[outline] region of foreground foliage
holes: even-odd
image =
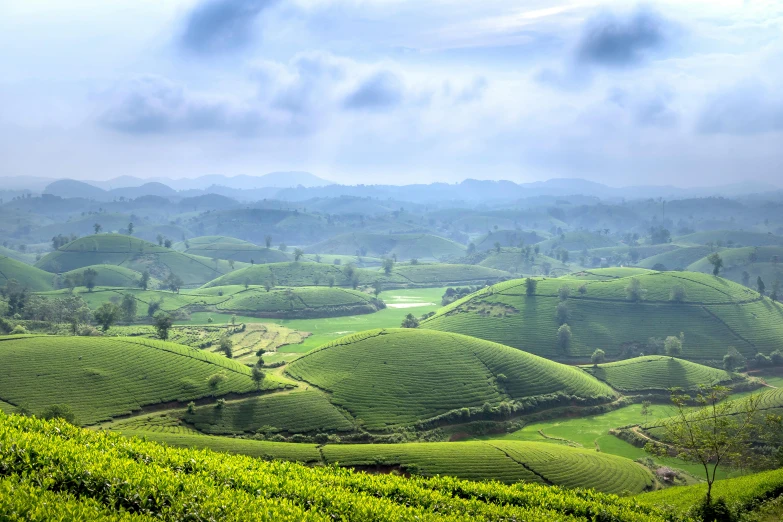
[[[360,520],[364,521],[407,520],[529,520],[568,521],[591,520],[614,521],[666,521],[664,513],[635,501],[588,490],[567,490],[533,484],[506,486],[496,483],[475,483],[447,477],[405,479],[397,476],[360,474],[334,467],[309,468],[295,463],[267,462],[247,457],[222,455],[205,451],[167,448],[154,443],[126,439],[118,435],[89,432],[67,424],[0,414],[0,493],[0,508],[18,519],[46,519],[57,513],[73,513],[75,517],[99,519],[109,515],[138,521],[151,517],[166,520]]]

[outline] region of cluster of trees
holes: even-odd
[[[474,286],[470,286],[468,287],[457,287],[453,288],[451,287],[447,288],[441,299],[441,303],[443,306],[447,305],[468,295],[478,290],[478,287]]]

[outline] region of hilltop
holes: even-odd
[[[83,267],[60,274],[60,284],[69,278],[78,283],[76,286],[83,286],[83,280],[85,271],[90,270],[94,270],[97,274],[94,281],[95,286],[107,287],[130,288],[138,287],[140,281],[142,276],[140,272],[121,266],[106,264],[100,264]],[[149,287],[153,287],[160,283],[157,279],[150,278]]]
[[[435,316],[422,323],[422,328],[460,333],[496,342],[555,359],[588,358],[597,347],[603,349],[611,360],[635,355],[660,353],[663,338],[684,333],[685,340],[682,358],[694,360],[721,360],[728,346],[734,346],[746,356],[754,356],[758,351],[767,354],[783,347],[783,306],[759,295],[754,291],[722,278],[693,272],[653,272],[636,269],[600,269],[555,279],[539,279],[533,296],[527,296],[525,280],[511,280],[479,291],[438,311]],[[568,323],[572,335],[568,343],[558,342],[558,331],[562,323]],[[559,296],[560,288],[566,288],[563,301]],[[659,340],[651,344],[650,338]],[[633,285],[639,285],[634,293]]]
[[[246,263],[255,263],[259,264],[290,261],[290,256],[279,250],[259,246],[249,242],[222,236],[207,236],[188,240],[175,244],[174,248],[190,254],[214,259],[215,258],[236,261]]]
[[[232,270],[228,261],[216,260],[188,254],[141,240],[135,237],[116,234],[98,234],[77,239],[48,254],[36,263],[36,267],[49,272],[60,273],[100,264],[122,266],[138,272],[149,271],[152,276],[164,281],[172,272],[182,279],[185,285],[200,285]]]
[[[462,256],[466,250],[465,246],[447,239],[429,234],[388,234],[350,233],[336,236],[310,246],[305,250],[309,253],[355,255],[382,257],[396,256],[400,260],[418,259],[423,260],[443,260]]]
[[[146,339],[116,338],[33,336],[19,336],[4,339],[0,346],[0,400],[39,414],[50,406],[64,403],[71,407],[81,423],[88,424],[136,411],[146,406],[173,401],[185,402],[202,397],[251,392],[256,389],[249,367],[219,355],[171,343]],[[284,386],[281,380],[270,375],[263,382],[262,389],[276,389]],[[209,382],[213,375],[221,375],[213,388]],[[172,375],[171,368],[177,368],[176,374]]]
[[[0,286],[4,286],[10,280],[15,280],[21,285],[33,291],[43,291],[52,289],[53,279],[53,275],[38,268],[8,257],[0,257]]]
[[[609,401],[615,395],[611,388],[579,370],[504,346],[460,335],[411,329],[369,330],[343,337],[306,354],[286,367],[286,374],[328,392],[330,401],[348,412],[367,428],[376,429],[397,425],[409,425],[447,414],[456,419],[474,416],[492,418],[492,408],[506,402],[507,413],[556,405],[563,401],[577,400],[592,403]],[[462,407],[475,410],[462,412]]]

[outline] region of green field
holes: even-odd
[[[175,247],[189,254],[205,257],[212,259],[216,258],[246,263],[258,263],[256,264],[283,262],[289,261],[292,257],[279,250],[259,246],[252,243],[222,236],[204,236],[206,237],[195,238],[187,241],[189,247],[185,247],[184,242],[176,244]]]
[[[48,272],[60,273],[100,264],[121,266],[139,272],[148,271],[154,277],[163,281],[171,272],[181,278],[186,286],[201,285],[232,270],[228,261],[195,256],[153,244],[134,237],[117,234],[98,234],[77,239],[46,255],[35,266]],[[237,268],[245,265],[240,263]]]
[[[0,286],[5,286],[8,280],[15,280],[21,285],[33,291],[51,290],[53,281],[53,275],[23,262],[7,257],[0,257]]]
[[[79,278],[80,281],[85,271],[91,269],[98,273],[95,279],[95,286],[110,287],[120,287],[135,288],[139,286],[139,282],[142,274],[134,270],[121,266],[105,264],[93,265],[69,271],[61,274],[61,281],[70,276]],[[160,282],[151,277],[149,284],[150,288],[155,288]]]
[[[553,258],[540,254],[526,258],[524,253],[518,248],[506,248],[501,248],[500,252],[493,250],[479,263],[479,266],[496,269],[515,274],[534,275],[545,275],[547,272],[554,277],[567,274],[573,270],[573,268]]]
[[[154,443],[76,428],[63,422],[54,423],[0,414],[0,461],[5,463],[0,489],[14,493],[0,496],[0,508],[17,513],[20,519],[28,519],[33,512],[38,519],[62,518],[63,513],[79,519],[96,519],[132,506],[149,516],[163,519],[320,521],[333,520],[389,521],[394,520],[532,520],[583,521],[601,511],[603,520],[614,522],[665,521],[665,513],[632,501],[592,491],[573,491],[534,484],[507,485],[464,481],[449,477],[414,478],[356,473],[331,467],[307,467],[291,462],[269,462],[245,456],[231,456],[199,450],[169,448]],[[510,448],[521,452],[508,458],[498,449],[507,463],[523,456],[537,466],[540,458],[542,470],[556,479],[564,478],[575,484],[579,476],[565,472],[575,462],[592,464],[609,478],[601,484],[608,489],[622,487],[633,492],[651,478],[633,464],[590,456],[571,458],[547,448],[534,455],[521,446]]]
[[[474,240],[473,242],[477,250],[483,251],[497,248],[495,243],[499,243],[502,247],[518,247],[521,241],[524,245],[529,245],[541,242],[545,239],[532,231],[528,231],[508,229],[497,230],[492,231]]]
[[[745,246],[783,246],[783,237],[777,236],[770,233],[766,233],[737,230],[717,230],[713,231],[707,231],[697,232],[675,238],[676,242],[704,245],[711,243],[717,245],[742,247]]]
[[[546,251],[563,249],[569,251],[577,251],[579,252],[596,248],[616,246],[618,242],[608,236],[586,231],[572,231],[564,233],[564,237],[559,236],[555,236],[538,244],[542,253]]]
[[[661,265],[668,270],[684,270],[693,263],[707,256],[711,253],[711,249],[706,246],[685,246],[680,248],[645,258],[638,263],[641,267],[652,269],[655,265]]]
[[[668,393],[669,389],[676,387],[688,391],[697,390],[700,385],[710,386],[720,384],[725,385],[730,384],[735,380],[744,380],[738,375],[733,375],[725,371],[705,366],[684,360],[663,356],[645,356],[604,364],[584,366],[583,369],[624,394],[647,393]]]
[[[255,389],[248,367],[215,354],[171,343],[146,339],[77,337],[23,336],[0,341],[0,400],[19,406],[23,405],[34,413],[39,413],[52,404],[66,404],[74,410],[80,423],[89,424],[135,411],[145,406],[171,401],[186,401],[197,398],[230,393],[246,393]],[[275,389],[285,386],[280,379],[271,375],[263,383],[263,389]],[[207,378],[218,373],[224,374],[224,378],[214,390],[208,385]]]
[[[783,306],[759,295],[752,290],[722,278],[691,272],[649,272],[630,277],[620,277],[632,269],[589,270],[587,279],[565,278],[539,280],[534,296],[527,296],[524,280],[507,281],[479,291],[438,311],[436,315],[422,324],[422,328],[460,333],[504,344],[550,358],[588,358],[597,347],[603,349],[611,360],[641,353],[652,355],[648,350],[648,339],[684,334],[685,340],[682,358],[693,360],[721,360],[728,346],[734,346],[746,356],[754,356],[758,351],[767,354],[783,347]],[[558,344],[560,287],[570,287],[570,294],[560,307],[573,334],[568,345]],[[634,279],[640,284],[640,301],[631,300],[628,290]],[[672,299],[674,290],[681,290],[680,301]]]
[[[399,425],[409,425],[448,413],[450,422],[471,417],[490,417],[501,413],[490,410],[506,402],[508,409],[505,415],[578,401],[587,403],[606,402],[615,396],[610,388],[578,369],[562,365],[504,346],[458,335],[413,329],[367,330],[338,339],[301,357],[286,367],[286,374],[328,392],[331,401],[354,416],[359,424],[371,429],[379,429]],[[473,407],[475,411],[456,411]]]
[[[450,240],[430,234],[388,234],[350,233],[336,236],[310,246],[305,250],[309,253],[318,254],[364,255],[375,257],[388,257],[395,256],[400,260],[418,259],[432,261],[444,260],[462,256],[466,250],[465,246]]]

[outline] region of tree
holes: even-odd
[[[476,247],[474,243],[472,242],[468,244],[467,250],[467,254],[470,255],[474,254],[476,250]]]
[[[117,320],[121,314],[119,307],[113,303],[109,302],[105,302],[97,309],[93,313],[94,320],[100,325],[103,331],[107,331]]]
[[[708,386],[700,385],[699,391],[694,399],[678,389],[672,390],[671,400],[675,407],[675,415],[662,423],[664,444],[649,443],[644,447],[649,452],[661,455],[668,455],[673,452],[678,458],[698,464],[703,469],[707,487],[703,507],[708,509],[712,507],[712,489],[718,468],[724,464],[741,465],[746,462],[753,445],[751,439],[757,427],[755,420],[759,404],[759,395],[754,394],[742,400],[734,401],[723,401],[731,390],[723,386]],[[691,411],[689,404],[695,401],[700,407],[697,411]]]
[[[378,295],[382,292],[383,286],[382,288],[382,283],[379,281],[374,281],[372,285],[373,289],[373,294],[377,299]]]
[[[671,357],[679,356],[682,354],[684,339],[684,334],[682,331],[679,336],[669,336],[665,339],[664,344],[665,353]]]
[[[178,276],[172,272],[170,273],[165,282],[167,287],[172,291],[178,293],[183,283],[182,279]]]
[[[41,418],[50,420],[53,419],[61,419],[71,424],[77,425],[76,416],[71,407],[65,404],[55,404],[49,406],[42,411]]]
[[[747,363],[744,357],[739,352],[734,346],[730,346],[726,354],[723,358],[723,366],[725,370],[729,372],[733,372],[739,369],[744,369]]]
[[[271,279],[266,279],[264,282],[264,287],[266,291],[266,292],[270,292],[273,287]],[[247,289],[249,285],[247,280],[245,283],[245,288]]]
[[[605,352],[601,349],[596,349],[593,353],[591,357],[591,362],[595,365],[605,362]]]
[[[159,246],[163,246],[163,244],[164,238],[162,234],[158,234],[156,238],[159,245]]]
[[[131,221],[128,225],[127,230],[128,228],[128,234],[131,235],[133,234],[134,229],[134,225]]]
[[[559,302],[556,308],[556,318],[558,325],[562,325],[568,322],[570,315],[570,313],[566,302]]]
[[[566,301],[570,296],[571,292],[571,288],[567,285],[563,285],[558,289],[558,293],[560,301]]]
[[[147,290],[149,285],[150,279],[150,275],[149,271],[145,270],[142,274],[140,279],[139,282],[139,287],[143,289],[143,290]]]
[[[231,270],[234,270],[235,266],[235,261],[232,259],[231,259],[227,261]]]
[[[743,271],[742,274],[742,284],[747,287],[750,283],[750,275],[747,271]]]
[[[419,321],[412,313],[408,313],[403,321],[401,325],[402,328],[415,328],[419,326]]]
[[[281,243],[278,248],[280,252],[286,252],[288,247],[287,246],[285,243]]]
[[[525,279],[526,295],[529,296],[534,296],[536,292],[538,281],[529,277]]]
[[[773,282],[772,289],[770,294],[770,298],[774,301],[776,301],[779,299],[780,295],[781,283],[779,279],[777,279]]]
[[[723,261],[720,255],[716,252],[711,254],[708,258],[708,260],[713,267],[713,275],[718,276],[723,266]]]
[[[497,240],[494,244],[495,249],[497,253],[500,253],[501,251],[501,246],[500,242],[497,242]]]
[[[151,301],[148,303],[147,316],[150,317],[154,317],[155,315],[161,307],[163,303],[163,299],[161,299],[157,301]]]
[[[686,295],[685,288],[680,285],[676,285],[671,288],[670,293],[669,300],[673,302],[682,303],[685,299]]]
[[[333,275],[329,275],[327,278],[327,283],[330,288],[334,286],[335,284],[335,276]]]
[[[233,358],[233,343],[230,338],[225,334],[220,340],[219,347],[220,351],[224,353],[226,357],[230,359]]]
[[[559,349],[566,353],[568,353],[571,345],[572,333],[570,328],[568,324],[563,324],[558,328],[557,333],[557,345]]]
[[[351,285],[352,289],[356,290],[358,287],[360,282],[359,277],[360,276],[356,273],[355,272],[351,279]]]
[[[260,389],[261,385],[264,380],[266,376],[265,372],[258,365],[254,365],[251,371],[251,377],[256,385],[257,389]]]
[[[647,400],[646,400],[642,402],[641,415],[645,417],[645,424],[648,423],[648,418],[649,416],[652,412],[651,405],[652,405],[651,401]]]
[[[763,296],[765,295],[765,285],[761,277],[759,275],[757,278],[757,289],[759,294]]]
[[[297,260],[297,263],[304,254],[304,251],[300,248],[296,248],[293,253],[296,262]]]
[[[154,327],[156,331],[159,338],[163,340],[167,340],[169,335],[169,331],[173,324],[171,317],[167,314],[162,312],[155,313],[154,322]]]
[[[385,258],[383,261],[383,269],[386,275],[390,275],[394,266],[394,260],[390,258]]]
[[[168,238],[164,240],[164,247],[166,248],[170,248],[172,247],[172,243],[171,239],[168,239]]]
[[[91,293],[96,285],[96,279],[98,275],[97,271],[91,268],[87,268],[89,269],[84,270],[82,274],[82,280],[84,285]]]
[[[129,293],[124,295],[120,306],[124,320],[129,323],[134,322],[137,312],[137,300]]]
[[[638,302],[643,300],[647,291],[642,288],[640,280],[637,278],[631,278],[626,288],[627,299],[634,302]]]
[[[102,225],[98,224],[100,223],[95,223],[93,226],[95,234],[98,234],[102,229]]]
[[[217,373],[213,374],[207,378],[208,385],[214,394],[217,390],[222,382],[226,380],[226,374],[222,373]]]
[[[265,240],[265,245],[267,249],[271,248],[272,240],[272,236],[270,235],[265,235],[264,242]]]

